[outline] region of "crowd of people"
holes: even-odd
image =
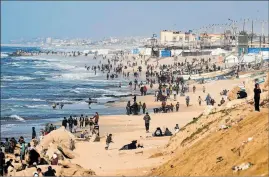
[[[36,136],[35,128],[33,126],[32,131],[33,131],[32,136],[32,143],[28,142],[27,144],[23,136],[19,137],[18,142],[14,137],[10,138],[11,139],[6,138],[4,143],[1,143],[0,154],[0,176],[8,176],[8,171],[9,167],[13,167],[14,169],[13,163],[21,163],[22,165],[22,169],[20,170],[23,170],[27,168],[36,167],[36,173],[35,171],[34,176],[55,176],[55,170],[50,166],[49,166],[47,171],[43,173],[41,169],[36,166],[41,165],[57,165],[58,163],[58,158],[56,154],[54,154],[52,160],[51,158],[49,162],[41,158],[40,154],[35,149],[39,142],[39,141]],[[14,159],[10,158],[9,157],[6,161],[6,155],[10,155],[14,156]]]

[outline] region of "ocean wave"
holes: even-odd
[[[30,108],[40,108],[49,107],[49,105],[25,105],[25,107]]]
[[[46,80],[46,78],[41,77],[43,78],[36,78],[25,76],[4,76],[0,79],[3,81],[25,81],[34,80],[39,81]]]
[[[1,52],[1,58],[8,57],[8,54],[4,52]]]
[[[1,99],[4,100],[18,101],[34,101],[36,102],[47,101],[45,100],[35,98],[10,98],[6,99]]]
[[[31,80],[35,78],[24,76],[3,76],[2,79],[2,81],[20,81]]]
[[[62,74],[55,76],[53,76],[52,79],[57,79],[72,80],[88,80],[94,77],[99,76],[94,74],[95,73],[64,73],[66,74]]]
[[[34,72],[34,74],[45,75],[46,73],[41,71],[38,71]]]
[[[107,94],[116,95],[114,96],[126,95],[126,92],[123,92],[122,90],[122,92],[114,90],[105,89],[97,88],[76,88],[69,91],[73,93],[79,93],[77,94],[82,93],[102,93],[103,95]]]
[[[10,118],[15,119],[19,121],[25,122],[25,119],[17,115],[13,115],[9,116]]]

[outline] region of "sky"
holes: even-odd
[[[35,1],[13,2],[1,1],[1,43],[8,43],[9,40],[20,39],[20,38],[27,39],[38,37],[80,38],[85,38],[98,39],[111,36],[119,37],[130,36],[147,36],[151,37],[153,33],[160,34],[160,31],[166,29],[185,31],[203,26],[208,24],[229,23],[228,18],[235,20],[247,18],[268,20],[268,2],[264,1],[257,2],[255,1],[190,1],[173,1],[169,2],[165,1],[149,1],[145,2],[141,1],[102,1],[98,2],[90,1],[59,1],[55,2]]]

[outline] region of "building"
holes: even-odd
[[[209,40],[209,41],[214,43],[215,42],[222,40],[224,40],[224,34],[213,34],[207,33],[203,33],[201,34],[200,35],[200,39],[205,39]]]
[[[189,32],[174,31],[170,30],[162,30],[160,34],[160,42],[161,44],[174,43],[179,43],[183,44],[196,41],[195,34],[193,34]]]
[[[52,38],[48,37],[47,39],[46,37],[46,42],[47,44],[51,44],[52,42]]]

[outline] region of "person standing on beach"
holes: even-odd
[[[203,93],[205,93],[205,86],[203,86]]]
[[[201,104],[202,100],[200,96],[198,98],[199,106],[201,106]]]
[[[62,126],[66,127],[65,128],[66,130],[67,124],[67,120],[65,116],[62,122]]]
[[[145,123],[145,127],[147,134],[149,131],[149,129],[151,117],[149,116],[148,112],[147,112],[143,119],[144,119]]]
[[[143,114],[145,114],[146,108],[146,103],[144,102],[142,106],[143,112]]]
[[[112,138],[112,134],[109,134],[106,139],[106,145],[105,149],[108,150],[110,142],[111,143],[113,143]]]
[[[208,94],[205,100],[208,106],[209,105],[211,104],[211,96]]]
[[[260,111],[259,107],[260,107],[259,103],[260,105],[260,97],[261,91],[260,87],[258,83],[255,84],[254,93],[254,99],[255,105],[254,103],[255,108],[256,109],[254,110],[259,112]]]
[[[3,176],[4,174],[4,169],[5,159],[5,155],[2,151],[2,148],[0,148],[0,176]]]
[[[73,126],[73,119],[71,115],[69,119],[68,120],[69,130],[72,134]]]
[[[74,118],[74,133],[76,133],[78,123],[77,118]]]
[[[133,99],[134,101],[135,103],[136,101],[136,94]]]
[[[79,120],[80,124],[80,128],[84,127],[83,126],[83,124],[84,118],[82,113]]]
[[[188,96],[186,96],[186,103],[187,107],[189,107],[190,97]]]
[[[179,102],[177,102],[176,106],[176,110],[178,113],[179,109]]]
[[[32,127],[32,139],[35,139],[36,138],[36,134],[35,127]]]
[[[26,149],[24,140],[21,139],[20,142],[21,145],[20,150],[20,158],[21,162],[23,160],[25,160],[25,153]]]
[[[195,93],[196,89],[195,84],[193,87],[193,93]]]
[[[96,125],[98,125],[99,119],[99,115],[97,111],[96,113],[93,118],[94,118],[94,121]]]

